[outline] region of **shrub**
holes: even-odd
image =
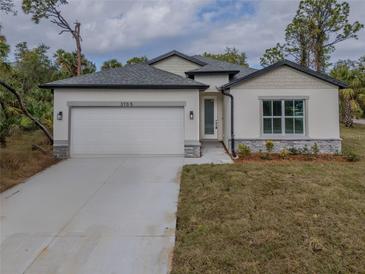
[[[360,156],[357,154],[353,152],[347,152],[345,155],[345,159],[350,162],[356,162],[360,160]]]
[[[288,149],[290,154],[295,155],[301,154],[300,153],[300,152],[297,148],[293,147]]]
[[[239,144],[238,147],[238,154],[240,158],[244,158],[250,155],[251,154],[251,150],[250,149],[247,145],[243,144]]]
[[[28,117],[22,116],[20,120],[20,127],[25,130],[33,130],[35,128],[33,123]]]
[[[318,155],[320,151],[319,152],[319,147],[317,143],[314,143],[312,147],[311,148],[312,153],[316,156]]]
[[[266,150],[268,153],[272,153],[272,152],[274,149],[274,144],[272,140],[267,140],[265,143]]]
[[[301,149],[302,154],[310,154],[310,152],[307,145],[305,144],[302,150]]]
[[[288,158],[289,152],[287,149],[284,149],[280,151],[279,156],[281,159],[285,159]]]

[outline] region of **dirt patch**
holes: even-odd
[[[0,193],[20,183],[24,182],[27,178],[58,162],[57,160],[53,158],[51,146],[47,144],[47,141],[43,134],[39,131],[35,131],[31,132],[18,132],[8,138],[8,142],[6,148],[0,148]],[[33,144],[39,145],[46,150],[42,151],[32,149]]]

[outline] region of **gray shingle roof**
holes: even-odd
[[[187,74],[191,74],[209,72],[225,72],[234,74],[235,73],[234,79],[238,77],[236,76],[242,77],[243,75],[247,75],[257,70],[255,69],[239,65],[213,59],[199,55],[196,55],[192,57],[206,63],[208,64],[200,68],[192,70],[187,72]]]
[[[123,67],[106,70],[71,78],[56,81],[42,85],[41,88],[68,88],[72,87],[85,88],[91,88],[95,87],[104,88],[178,88],[176,89],[185,88],[193,88],[206,89],[208,86],[202,83],[165,71],[153,67],[147,64],[136,64],[132,65],[127,65]]]
[[[337,86],[341,88],[346,88],[347,86],[348,85],[331,77],[326,74],[318,72],[288,60],[282,60],[280,61],[262,69],[249,74],[243,75],[240,77],[236,77],[240,75],[236,75],[235,79],[234,79],[228,83],[222,86],[221,89],[227,89],[238,84],[253,78],[257,77],[275,69],[282,66],[287,66],[322,80]]]

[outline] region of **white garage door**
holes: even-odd
[[[154,107],[132,108],[96,107],[72,108],[71,119],[71,156],[106,155],[148,155],[152,154],[183,155],[184,151],[184,112],[183,108]]]

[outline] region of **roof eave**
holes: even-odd
[[[96,84],[98,85],[82,84],[64,84],[66,85],[58,84],[45,84],[39,86],[40,88],[49,89],[67,89],[71,88],[88,89],[101,89],[99,88],[108,89],[199,89],[204,90],[208,88],[210,86],[206,85],[102,85]]]
[[[219,71],[215,70],[216,71],[188,71],[184,73],[187,75],[204,74],[224,74],[222,73],[229,74],[236,74],[240,72],[239,70],[223,70]]]

